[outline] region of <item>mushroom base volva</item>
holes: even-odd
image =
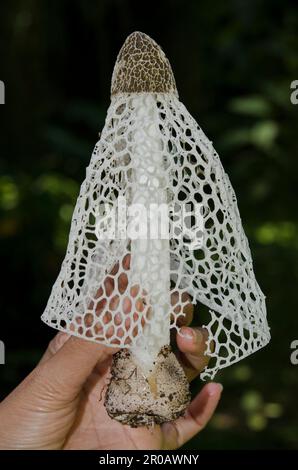
[[[171,421],[183,415],[190,401],[190,394],[188,381],[181,366],[172,351],[170,346],[164,346],[158,355],[153,368],[149,376],[145,376],[129,350],[123,349],[116,353],[113,357],[113,362],[111,370],[111,379],[106,393],[105,404],[106,409],[110,417],[124,424],[128,424],[132,427],[149,426]]]

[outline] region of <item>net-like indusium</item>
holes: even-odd
[[[210,322],[205,325],[209,333],[207,354],[213,358],[206,370],[201,374],[202,378],[213,377],[217,370],[236,362],[267,344],[270,338],[266,317],[265,298],[255,278],[249,246],[243,230],[234,191],[212,144],[178,98],[173,77],[168,88],[156,87],[156,79],[149,80],[136,92],[114,73],[112,98],[100,139],[96,145],[74,211],[66,255],[42,318],[48,325],[86,339],[123,348],[139,348],[145,342],[148,349],[153,348],[157,337],[167,340],[169,327],[177,327],[176,322],[189,298],[195,305],[198,301],[210,308]],[[113,229],[107,208],[119,208],[119,202],[123,197],[128,205],[141,202],[146,209],[150,203],[166,203],[174,208],[186,204],[200,204],[204,224],[199,234],[202,240],[201,247],[193,246],[173,233],[163,240],[135,240],[127,236],[125,223],[115,236],[102,236]],[[161,61],[166,60],[160,48],[149,38],[141,33],[135,33],[128,38],[135,46],[130,55],[139,54],[138,47],[156,47]],[[125,73],[125,62],[120,53],[115,70],[121,69],[121,77],[135,67],[134,60]],[[164,69],[172,78],[170,66],[167,61]],[[118,213],[118,227],[124,212],[123,207]],[[144,54],[135,59],[146,63]],[[173,225],[175,216],[171,216],[169,232]],[[146,66],[140,74],[146,77]]]

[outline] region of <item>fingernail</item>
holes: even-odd
[[[209,392],[208,390],[209,396],[213,396],[219,392],[221,394],[223,390],[223,385],[220,383],[213,382],[209,384]]]
[[[193,329],[188,327],[182,327],[179,332],[180,335],[187,339],[194,341],[196,340],[196,335]]]
[[[187,327],[182,327],[180,331],[181,331],[181,335],[187,339],[191,340],[194,343],[199,343],[202,341],[203,337],[203,336],[200,330],[194,330],[193,328]]]

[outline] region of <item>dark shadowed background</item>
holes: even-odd
[[[5,0],[0,5],[0,78],[6,85],[6,104],[0,107],[0,199],[1,307],[0,338],[6,345],[6,365],[0,365],[1,400],[32,369],[54,332],[39,321],[65,252],[73,207],[109,104],[110,79],[117,54],[127,35],[137,29],[149,34],[163,47],[172,65],[181,99],[213,142],[235,189],[244,227],[250,242],[257,280],[267,297],[268,317],[272,334],[270,345],[247,359],[219,373],[216,378],[224,384],[223,397],[217,412],[207,429],[188,444],[189,448],[211,449],[298,448],[298,366],[290,363],[291,344],[298,336],[297,292],[298,288],[298,223],[297,206],[298,164],[298,106],[291,103],[291,82],[298,79],[298,12],[296,2],[288,0],[234,0],[228,1],[170,0],[155,2],[115,0]],[[197,379],[193,391],[202,385]]]

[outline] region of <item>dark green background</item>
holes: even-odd
[[[6,343],[6,366],[0,366],[2,399],[32,368],[54,333],[39,320],[65,252],[72,209],[93,148],[103,124],[109,101],[109,89],[112,70],[118,51],[127,35],[136,29],[148,33],[163,47],[173,67],[181,99],[214,143],[235,189],[245,230],[250,241],[257,278],[267,297],[268,316],[272,334],[270,345],[247,359],[221,372],[217,377],[224,385],[224,393],[216,415],[206,430],[188,445],[192,448],[298,448],[298,367],[290,364],[291,342],[298,338],[297,289],[298,263],[297,173],[298,107],[290,103],[290,83],[298,77],[298,14],[296,2],[288,0],[170,1],[151,2],[111,0],[5,0],[0,7],[0,78],[6,84],[6,104],[0,107],[0,168],[1,306],[0,339]],[[202,386],[198,380],[193,389]]]

